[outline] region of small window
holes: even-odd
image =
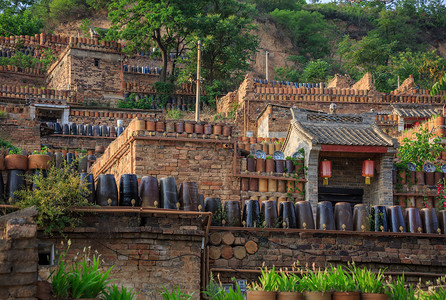
[[[95,59],[94,62],[95,67],[99,67],[99,59]]]

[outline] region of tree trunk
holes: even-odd
[[[167,64],[168,62],[167,51],[163,49],[160,49],[161,52],[163,65],[160,76],[160,81],[165,82],[167,77]]]

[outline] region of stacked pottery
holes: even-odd
[[[306,201],[297,201],[295,205],[295,212],[296,218],[297,228],[302,229],[315,229],[314,219],[313,218],[313,214],[310,202]]]
[[[134,174],[124,174],[120,176],[120,180],[119,197],[120,201],[119,205],[122,206],[138,206],[140,205],[139,201],[138,192],[138,183],[137,176]]]
[[[367,205],[363,204],[357,204],[354,206],[353,213],[353,230],[356,231],[362,231],[362,232],[366,231],[370,231],[370,226],[369,209]]]
[[[400,206],[391,206],[387,208],[388,223],[390,232],[406,232],[406,227],[402,210]]]
[[[243,218],[244,226],[247,227],[259,227],[261,223],[260,218],[260,206],[258,201],[256,200],[250,199],[252,200],[246,200],[244,204],[243,214]]]
[[[139,194],[141,201],[141,206],[144,207],[154,207],[156,208],[160,206],[160,202],[159,195],[160,193],[157,179],[155,177],[151,176],[144,176],[141,180],[139,187]]]
[[[176,182],[174,177],[166,177],[160,179],[160,192],[161,208],[170,209],[179,209],[179,204],[177,201],[177,191]]]
[[[179,189],[179,197],[180,209],[187,211],[197,211],[201,210],[200,204],[199,201],[198,190],[197,186],[195,182],[184,182],[180,184]]]
[[[239,201],[235,200],[229,200],[224,202],[224,213],[225,217],[224,220],[225,226],[236,227],[240,227],[241,225],[241,218],[240,205]]]
[[[337,230],[348,231],[352,231],[353,229],[353,223],[352,212],[350,203],[344,202],[340,202],[335,204],[334,214],[335,218],[335,225]]]
[[[387,215],[386,207],[385,206],[375,205],[377,206],[372,206],[371,211],[371,222],[372,226],[371,230],[377,232],[387,232],[388,230]]]
[[[261,209],[263,218],[263,223],[264,227],[269,228],[273,228],[277,227],[277,222],[278,218],[277,211],[277,206],[276,201],[272,200],[267,200],[269,201],[263,201],[261,205]]]
[[[117,187],[114,175],[110,174],[102,174],[98,176],[96,187],[96,201],[98,205],[103,206],[118,206],[118,194]]]
[[[214,226],[221,226],[222,224],[222,207],[220,198],[213,198],[209,197],[204,200],[204,210],[207,212],[212,212],[212,216],[211,225]]]
[[[284,228],[296,228],[297,225],[295,211],[293,202],[287,201],[283,201],[285,202],[280,202],[279,211],[279,219],[281,222],[281,227]]]
[[[323,201],[318,203],[317,207],[316,222],[316,227],[317,229],[326,230],[335,230],[335,225],[333,211],[332,203],[328,201]]]

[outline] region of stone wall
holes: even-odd
[[[69,49],[67,47],[60,55],[58,61],[53,64],[49,69],[47,73],[48,74],[46,79],[47,87],[58,90],[70,90],[72,82],[71,79],[71,56],[67,54],[69,53]]]
[[[109,214],[101,213],[92,215],[86,214],[84,218],[85,226],[77,228],[72,231],[66,231],[67,239],[71,239],[71,246],[66,259],[70,260],[78,253],[83,253],[84,247],[91,247],[91,256],[96,251],[101,257],[103,270],[113,266],[110,276],[118,286],[123,285],[128,288],[133,288],[135,292],[139,292],[138,299],[163,299],[159,293],[164,285],[170,291],[180,285],[182,290],[186,293],[194,293],[194,299],[198,299],[201,286],[201,247],[204,236],[203,220],[206,216],[194,215],[186,215],[181,212],[174,214],[166,214],[161,210],[155,213],[147,213],[136,211],[135,213],[115,213]],[[56,236],[50,238],[39,234],[39,242],[50,244],[54,243],[58,251],[66,250],[66,240]],[[39,273],[42,278],[46,278],[51,270],[46,266],[40,266]],[[61,241],[65,241],[65,245],[61,245]]]
[[[291,111],[289,106],[282,106],[269,104],[262,115],[257,120],[258,126],[257,137],[283,138],[286,136],[290,121],[292,117]]]
[[[440,276],[446,272],[446,239],[444,235],[399,233],[351,232],[311,230],[252,228],[227,228],[211,227],[210,234],[230,231],[235,239],[225,239],[232,242],[228,245],[233,249],[234,255],[226,255],[210,261],[210,271],[216,276],[220,276],[224,282],[230,282],[230,277],[255,280],[259,273],[259,268],[264,264],[269,267],[276,266],[276,270],[280,268],[290,268],[295,262],[299,262],[301,266],[318,267],[324,268],[330,265],[343,264],[354,261],[358,266],[371,268],[374,272],[381,268],[388,274],[395,276],[404,271],[407,279],[417,282],[419,277],[430,280],[435,279],[435,273]],[[238,248],[238,252],[246,255],[235,257],[236,247],[254,249],[246,245],[248,241],[256,243],[258,250],[251,254]],[[210,246],[222,249],[228,246],[222,243]],[[225,253],[231,253],[226,249]]]
[[[9,85],[30,86],[34,86],[41,87],[45,85],[44,80],[44,75],[33,74],[29,72],[9,71],[4,70],[0,70],[0,81],[2,85]]]
[[[42,136],[40,140],[43,145],[47,145],[52,149],[60,150],[65,149],[72,151],[79,149],[90,150],[94,150],[96,146],[102,146],[105,148],[109,146],[109,145],[115,138],[110,137],[90,136],[81,136],[59,135],[50,135],[46,136]]]
[[[35,299],[37,291],[37,273],[38,257],[36,235],[37,227],[33,220],[33,216],[37,215],[37,211],[34,207],[19,211],[0,217],[0,299]]]

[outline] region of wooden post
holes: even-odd
[[[201,41],[198,41],[198,48],[197,67],[197,79],[196,98],[196,102],[195,121],[198,122],[199,122],[199,118],[200,102],[200,90],[201,70],[201,65],[200,67],[201,59]]]

